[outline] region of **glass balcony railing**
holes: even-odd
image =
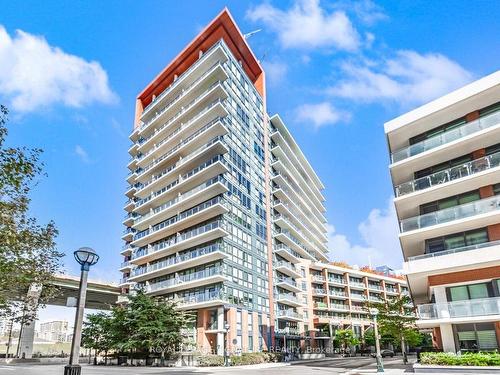
[[[222,244],[214,244],[196,249],[179,256],[175,256],[156,263],[150,265],[145,267],[139,267],[132,271],[131,277],[140,275],[158,270],[196,258],[202,256],[213,253],[217,251],[223,251]]]
[[[368,284],[368,288],[374,290],[383,290],[382,286],[373,284]]]
[[[463,318],[496,315],[500,315],[500,297],[492,297],[494,298],[475,299],[449,302],[445,303],[439,303],[418,305],[418,312],[420,319],[426,320],[433,319]]]
[[[315,308],[325,308],[329,307],[327,305],[327,303],[321,302],[315,302],[314,305]]]
[[[366,295],[351,293],[350,297],[353,299],[364,300],[366,300]]]
[[[349,284],[350,286],[364,288],[367,286],[362,282],[350,281]]]
[[[146,123],[142,123],[140,127],[141,131],[145,129],[154,122],[176,104],[184,97],[190,93],[190,89],[196,85],[200,81],[215,70],[217,65],[221,65],[217,62],[212,69],[210,69],[202,76],[185,90],[179,93],[174,99],[164,106],[161,110],[157,111],[153,117],[148,121]],[[197,102],[209,92],[217,85],[221,84],[223,81],[218,80],[210,85],[208,88],[201,93],[193,100],[189,103],[182,107],[183,108],[173,116],[168,119],[166,123],[170,123],[180,116],[183,113]]]
[[[468,203],[452,207],[403,220],[400,222],[401,232],[405,232],[420,229],[431,226],[441,224],[490,212],[500,210],[500,196],[494,196],[489,198],[478,200]]]
[[[320,282],[324,282],[326,280],[324,276],[322,275],[313,275],[312,278],[313,281]]]
[[[299,299],[294,295],[290,293],[281,293],[277,295],[276,300],[285,300],[292,301],[298,303],[299,303]]]
[[[349,310],[349,306],[344,304],[331,304],[331,306],[333,309],[348,310]]]
[[[286,335],[299,336],[300,334],[300,332],[298,328],[290,327],[286,327],[284,328],[276,328],[275,330],[275,334],[281,336]]]
[[[418,179],[403,183],[403,184],[396,186],[395,190],[397,197],[401,196],[425,189],[451,181],[457,180],[461,178],[469,176],[500,166],[500,152],[473,160],[464,164],[441,171],[432,174]]]
[[[424,254],[416,256],[408,257],[408,261],[415,261],[423,259],[427,259],[445,255],[455,254],[467,251],[490,247],[500,245],[500,239],[495,241],[491,241],[462,247],[432,253]]]
[[[220,289],[215,289],[215,290],[199,293],[195,293],[183,296],[176,301],[179,306],[182,306],[191,304],[207,302],[220,300],[225,301],[226,299],[222,290]]]
[[[347,294],[343,291],[340,291],[330,290],[329,293],[330,296],[343,297],[347,296],[345,295]]]
[[[199,212],[209,208],[218,204],[225,205],[225,201],[223,197],[217,196],[203,203],[193,207],[188,210],[152,226],[151,228],[137,233],[134,237],[134,241],[159,231],[168,227],[174,224],[198,213]]]
[[[498,111],[462,125],[458,127],[404,148],[396,151],[391,156],[392,163],[395,163],[413,156],[435,148],[480,131],[494,126],[500,123],[500,111]]]
[[[275,267],[273,268],[278,268],[283,267],[288,269],[294,272],[299,272],[295,265],[289,262],[284,261],[280,261],[275,263]]]
[[[136,259],[168,248],[184,241],[186,241],[195,236],[197,236],[212,230],[219,228],[224,228],[224,222],[221,220],[217,220],[210,223],[182,232],[180,236],[175,235],[168,237],[161,241],[150,247],[146,247],[139,249],[132,254],[132,259]]]
[[[347,283],[344,279],[336,278],[329,278],[328,281],[329,283],[333,283],[338,284],[346,285]]]
[[[313,288],[312,290],[313,294],[326,294],[326,290],[321,288]]]
[[[152,292],[179,284],[207,278],[219,275],[223,275],[223,267],[219,266],[214,267],[210,267],[203,270],[199,271],[178,276],[170,279],[164,280],[160,282],[149,284],[146,289],[147,292]]]
[[[187,76],[199,66],[204,60],[200,59],[192,65],[184,72],[168,87],[162,92],[144,108],[143,113],[144,114],[160,100],[171,92],[172,92],[174,88],[178,86],[177,84],[182,81],[183,78]],[[221,45],[221,42],[217,42],[217,43],[210,47],[204,54],[204,56],[207,56],[209,52]],[[206,70],[209,71],[216,65],[220,63],[218,60],[214,65]],[[198,79],[193,82],[198,82],[199,78]]]
[[[298,319],[303,319],[303,316],[297,312],[293,310],[288,309],[284,310],[278,309],[277,312],[277,317],[288,317]]]
[[[130,265],[130,261],[125,261],[121,263],[120,268],[128,267]]]
[[[277,279],[277,283],[285,283],[295,287],[298,287],[298,284],[292,278],[282,277],[278,277]]]
[[[279,250],[283,250],[289,253],[293,256],[300,259],[302,257],[297,252],[292,249],[291,249],[287,246],[283,244],[278,244],[274,246],[274,249],[278,251]]]
[[[291,241],[294,243],[310,256],[311,258],[315,259],[315,255],[303,245],[301,241],[296,238],[288,229],[278,228],[276,233],[280,233],[284,235]],[[301,254],[298,256],[302,258]]]

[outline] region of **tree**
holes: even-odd
[[[25,308],[34,299],[27,296],[29,290],[35,287],[42,290],[41,295],[36,298],[37,304],[42,304],[57,292],[56,287],[51,284],[55,273],[60,270],[62,254],[55,249],[55,238],[58,233],[53,221],[43,225],[39,225],[36,219],[28,215],[30,201],[29,194],[32,187],[36,182],[36,178],[42,174],[43,165],[40,161],[41,150],[22,147],[15,148],[4,146],[8,132],[6,127],[8,110],[0,104],[0,315],[12,317],[23,323],[33,320],[36,309]]]
[[[137,349],[141,349],[150,352],[160,352],[162,365],[165,359],[165,354],[174,352],[178,350],[183,341],[181,330],[186,327],[189,320],[188,316],[177,309],[175,303],[163,299],[153,298],[146,295],[141,291],[138,291],[136,295],[131,298],[128,306],[129,316],[129,324],[132,329],[132,334],[130,340]]]
[[[94,363],[96,363],[96,356],[102,352],[105,352],[105,363],[107,363],[107,353],[114,347],[114,340],[112,326],[112,317],[108,314],[101,312],[88,315],[82,330],[82,345],[89,349],[94,349],[95,356],[94,357]]]
[[[135,295],[130,295],[128,304],[114,307],[109,315],[103,313],[88,315],[83,334],[84,346],[95,349],[99,353],[113,350],[128,353],[132,360],[134,353],[160,353],[160,357],[163,364],[167,354],[179,349],[184,339],[182,331],[191,320],[190,316],[178,310],[174,302],[148,296],[139,290]]]
[[[415,322],[417,318],[412,314],[408,314],[407,311],[406,305],[411,304],[411,299],[407,296],[404,296],[390,300],[380,303],[369,303],[367,307],[375,307],[379,310],[378,319],[381,335],[393,337],[395,341],[400,343],[403,356],[403,362],[407,364],[406,342],[411,341],[413,344],[417,339]]]
[[[345,352],[347,348],[350,348],[354,346],[359,344],[359,339],[355,337],[353,331],[350,329],[340,329],[342,330],[337,330],[335,333],[335,341],[336,341],[340,344],[342,352]]]

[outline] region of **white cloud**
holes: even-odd
[[[337,123],[341,121],[348,121],[350,117],[348,113],[338,110],[332,106],[329,102],[323,102],[315,104],[304,104],[298,107],[296,111],[296,119],[299,121],[305,122],[312,125],[314,129],[318,129],[323,126],[330,125]]]
[[[77,156],[81,159],[81,161],[87,164],[90,163],[90,159],[88,154],[86,150],[81,146],[80,145],[76,145],[74,151]]]
[[[374,266],[386,264],[396,269],[400,269],[402,264],[402,255],[398,236],[399,232],[396,213],[391,198],[386,208],[382,209],[373,209],[365,220],[359,224],[358,229],[362,239],[362,244],[352,244],[344,234],[337,233],[333,225],[329,225],[328,232],[330,255],[330,259],[337,261],[345,261],[350,264],[355,264],[361,266],[368,265],[370,262]]]
[[[372,25],[380,21],[388,19],[388,17],[385,13],[382,7],[370,0],[362,0],[355,2],[349,2],[348,4],[356,15],[364,24],[368,25]]]
[[[406,50],[396,51],[394,57],[379,62],[361,63],[344,63],[341,68],[344,78],[336,85],[327,89],[327,93],[339,97],[366,102],[390,101],[405,105],[414,104],[422,104],[451,91],[473,80],[473,74],[468,71],[456,62],[439,53],[420,54],[414,51]]]
[[[255,22],[259,21],[265,24],[268,28],[276,33],[283,47],[288,48],[311,49],[321,47],[333,47],[340,50],[352,51],[357,50],[360,44],[359,34],[344,11],[338,10],[329,13],[320,6],[319,0],[296,0],[293,6],[289,9],[284,11],[266,3],[261,4],[251,9],[247,13],[247,17],[251,20]]]
[[[288,66],[285,63],[277,61],[265,61],[263,63],[264,69],[266,73],[266,76],[269,80],[269,85],[276,85],[282,82],[286,75],[288,70]]]
[[[4,27],[0,24],[0,95],[9,101],[8,105],[14,110],[20,112],[30,112],[40,109],[45,109],[57,104],[78,108],[95,102],[108,103],[116,102],[117,98],[108,85],[108,75],[98,62],[85,60],[80,57],[66,53],[59,48],[50,45],[43,37],[30,34],[18,29],[13,36],[9,35]]]

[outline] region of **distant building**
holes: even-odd
[[[50,341],[57,342],[67,342],[69,337],[68,322],[66,321],[53,321],[40,324],[40,329],[38,334],[38,338]]]
[[[375,268],[375,271],[382,273],[385,275],[394,275],[396,274],[395,270],[386,265],[380,265]]]

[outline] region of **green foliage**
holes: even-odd
[[[200,356],[196,359],[198,360],[198,365],[202,367],[223,366],[224,364],[224,360],[223,356],[215,355],[202,355],[204,356]]]
[[[36,180],[42,173],[43,164],[40,160],[41,149],[16,148],[5,146],[7,131],[7,109],[0,105],[0,315],[24,321],[32,320],[34,316],[29,316],[30,309],[23,308],[33,299],[27,297],[28,290],[33,286],[42,287],[42,293],[37,303],[42,305],[58,291],[51,282],[54,278],[54,274],[60,271],[62,254],[55,249],[55,238],[58,233],[53,221],[43,225],[39,225],[36,219],[29,216],[29,206],[30,202],[29,193]]]
[[[341,348],[345,350],[347,347],[351,347],[359,344],[359,339],[355,337],[353,331],[350,329],[342,329],[336,331],[334,340],[341,346]]]
[[[114,307],[109,315],[102,313],[92,314],[87,317],[82,334],[83,346],[95,349],[99,352],[105,352],[113,350],[118,352],[159,354],[162,360],[168,355],[178,350],[184,339],[180,330],[190,322],[190,317],[177,309],[174,303],[145,295],[141,290],[134,295],[130,295],[128,305]]]
[[[239,356],[230,356],[230,365],[233,366],[249,365],[265,363],[273,363],[282,361],[283,356],[282,353],[266,352],[258,352],[254,353],[244,353]],[[198,357],[198,365],[202,367],[220,366],[224,366],[224,357],[216,355],[203,355]]]
[[[420,358],[421,364],[428,365],[458,366],[500,366],[500,354],[496,352],[465,353],[461,355],[459,355],[452,353],[436,353],[433,352],[429,353],[421,353]]]

